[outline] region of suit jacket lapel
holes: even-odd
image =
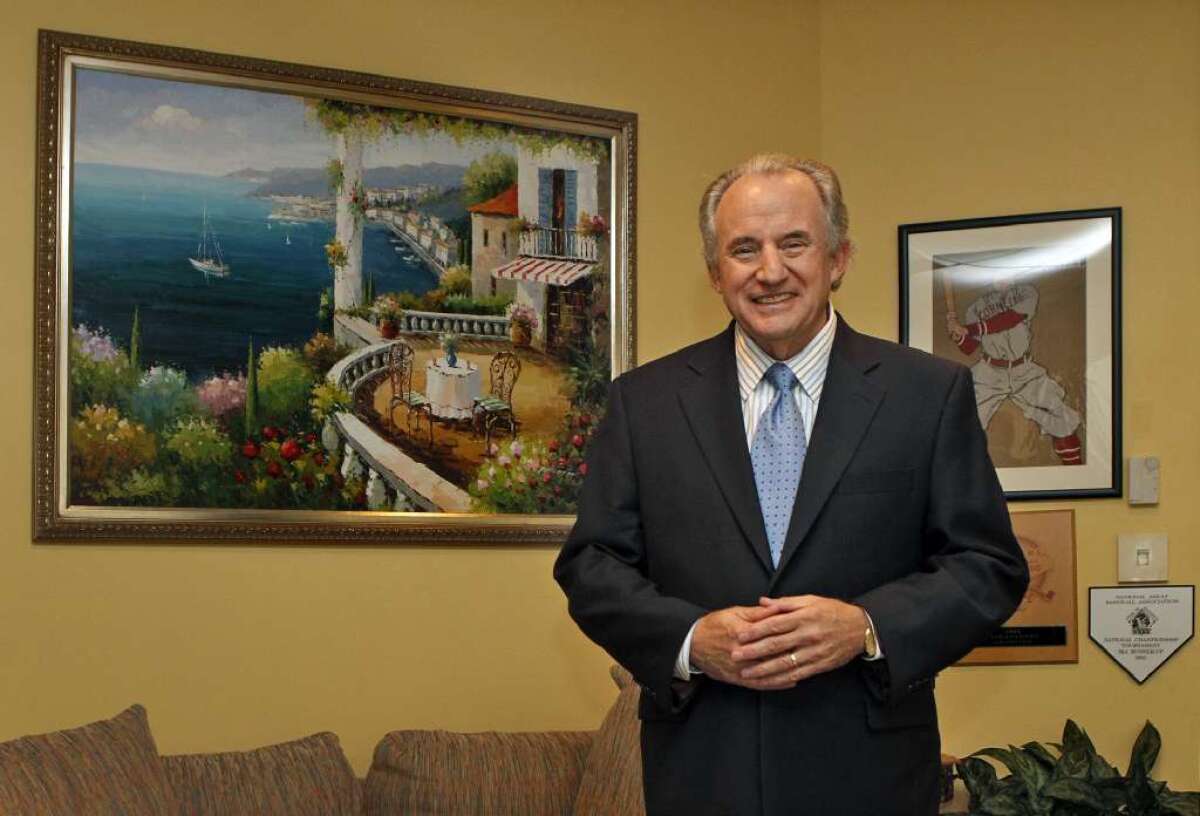
[[[706,461],[740,528],[767,572],[774,571],[758,499],[752,466],[745,437],[731,323],[727,330],[699,347],[688,365],[700,376],[679,391],[679,398],[683,411]]]
[[[772,588],[778,580],[789,560],[806,536],[832,493],[871,422],[884,395],[884,389],[864,375],[879,363],[865,351],[858,335],[838,315],[839,319],[817,416],[779,566],[772,579]]]

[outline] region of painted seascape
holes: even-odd
[[[587,446],[600,416],[611,372],[610,285],[611,168],[606,140],[450,116],[89,68],[76,68],[69,208],[69,501],[75,505],[175,508],[242,508],[474,513],[567,514],[574,512]]]

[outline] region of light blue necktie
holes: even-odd
[[[792,392],[797,380],[793,371],[785,364],[776,362],[763,375],[775,389],[774,399],[760,420],[751,447],[751,457],[760,506],[763,514],[773,565],[778,566],[790,520],[807,449],[806,435],[802,416]]]

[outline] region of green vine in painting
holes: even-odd
[[[338,158],[333,158],[326,164],[326,172],[330,190],[335,194],[340,193],[344,180],[344,169],[343,164]]]
[[[324,246],[327,262],[331,269],[336,271],[346,266],[349,261],[347,250],[343,244],[336,238]]]
[[[306,99],[307,112],[330,133],[340,133],[352,128],[360,130],[370,141],[383,136],[427,136],[433,133],[446,134],[458,144],[510,139],[534,155],[540,155],[561,145],[578,159],[600,163],[608,159],[608,143],[602,139],[557,132],[539,130],[507,124],[487,122],[455,116],[387,108],[326,99]]]

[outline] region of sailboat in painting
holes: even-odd
[[[189,257],[190,264],[196,269],[204,273],[206,277],[227,277],[230,273],[230,266],[224,262],[218,239],[210,224],[205,206],[203,213],[202,235],[196,251],[197,257]]]

